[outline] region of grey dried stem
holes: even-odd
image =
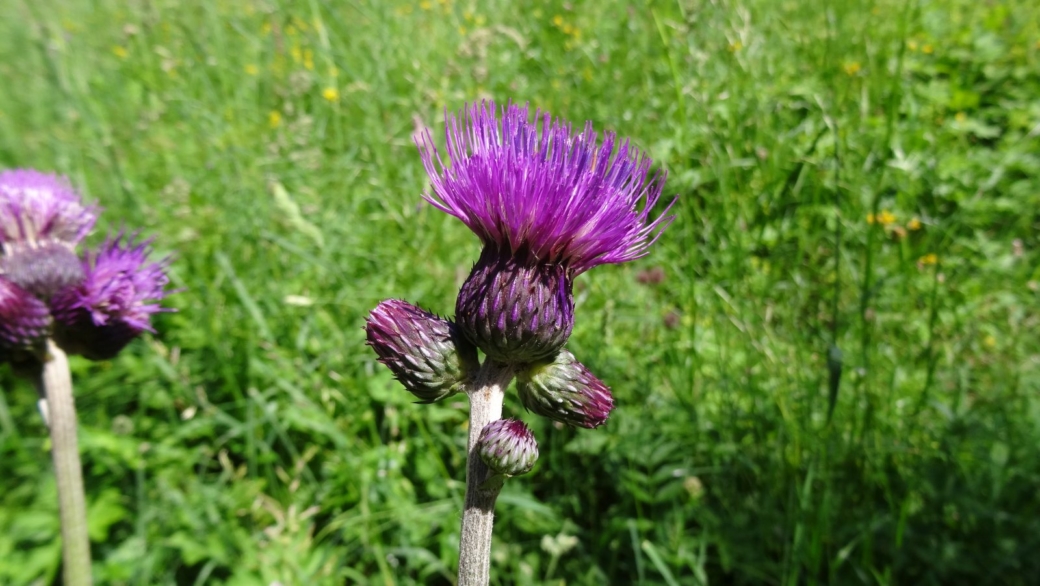
[[[489,583],[490,567],[490,554],[494,516],[494,506],[501,488],[501,483],[484,483],[492,473],[477,453],[476,446],[482,430],[488,424],[501,418],[505,391],[513,377],[513,369],[487,358],[467,391],[470,400],[465,507],[461,532],[458,586],[484,586]]]
[[[84,485],[77,438],[77,426],[70,371],[66,354],[52,341],[48,340],[47,356],[37,380],[39,393],[46,401],[46,417],[51,439],[51,448],[59,499],[63,554],[63,573],[65,586],[88,586],[92,585],[90,546],[87,525]]]

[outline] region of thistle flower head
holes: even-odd
[[[493,472],[506,476],[515,476],[529,472],[533,467],[539,455],[537,443],[532,433],[522,421],[511,419],[500,419],[487,424],[482,430],[475,448],[482,460]]]
[[[4,277],[0,277],[0,362],[4,361],[20,351],[32,350],[44,341],[50,330],[51,318],[48,308],[45,304],[27,291]]]
[[[154,331],[151,325],[151,315],[168,310],[157,303],[169,293],[165,289],[169,282],[166,270],[170,259],[148,262],[152,241],[135,242],[134,236],[127,237],[121,234],[106,241],[95,254],[87,253],[83,261],[84,279],[79,283],[59,291],[51,301],[53,315],[57,323],[56,338],[67,350],[80,353],[91,359],[106,359],[115,355],[128,343],[144,331]]]
[[[478,367],[476,349],[460,334],[456,325],[450,321],[400,300],[382,301],[371,313],[366,324],[367,342],[400,382],[423,403],[430,403],[452,395],[462,390],[472,371]]]
[[[446,141],[451,167],[445,165],[427,129],[417,141],[427,173],[432,181],[433,193],[424,196],[433,206],[462,220],[486,245],[504,255],[518,256],[531,263],[564,265],[573,276],[601,264],[625,262],[646,255],[648,248],[673,218],[665,215],[651,222],[648,214],[660,197],[665,177],[663,173],[649,177],[651,161],[626,141],[619,142],[614,133],[606,133],[600,144],[590,122],[578,133],[569,124],[537,110],[531,123],[528,108],[509,103],[499,114],[494,102],[484,102],[456,115],[447,116]]]
[[[615,404],[609,388],[597,378],[567,350],[561,350],[552,361],[533,365],[517,373],[517,390],[522,404],[530,411],[568,425],[589,428],[595,428],[605,423]]]
[[[96,220],[96,209],[92,206],[84,206],[80,197],[64,177],[43,173],[28,169],[0,171],[0,244],[7,255],[21,248],[33,248],[48,242],[59,242],[71,247],[80,242],[92,229]]]

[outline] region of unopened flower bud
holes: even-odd
[[[609,388],[597,378],[567,350],[561,350],[552,361],[532,365],[517,372],[517,387],[521,403],[530,411],[561,423],[586,428],[596,428],[606,421],[615,404]]]
[[[532,433],[522,421],[511,419],[500,419],[487,424],[482,430],[476,446],[476,451],[484,462],[494,473],[506,476],[514,476],[527,473],[532,469],[539,455],[537,443]]]
[[[394,299],[381,302],[371,313],[366,324],[367,342],[399,381],[423,403],[431,403],[462,391],[470,373],[476,371],[479,365],[476,350],[461,334],[454,323],[403,301]]]
[[[486,246],[459,293],[456,305],[456,319],[464,334],[491,359],[508,364],[521,364],[542,360],[555,354],[566,342],[572,332],[574,317],[574,304],[571,291],[572,283],[563,264],[540,264],[529,262],[520,255],[501,253],[492,246]]]

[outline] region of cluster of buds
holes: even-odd
[[[384,301],[372,313],[367,323],[368,342],[400,381],[424,403],[467,390],[480,365],[475,351],[516,374],[520,403],[531,412],[570,426],[594,428],[605,423],[614,405],[609,388],[564,348],[574,326],[573,280],[597,265],[624,262],[642,257],[673,218],[664,214],[652,220],[649,213],[661,196],[665,175],[650,175],[651,161],[610,132],[600,142],[590,123],[577,133],[569,124],[537,111],[532,122],[527,108],[510,103],[499,112],[494,103],[482,103],[446,120],[447,153],[452,166],[445,165],[428,129],[416,139],[433,191],[423,197],[436,208],[458,218],[480,238],[484,249],[457,296],[455,321],[446,320],[398,300]],[[538,454],[533,437],[521,422],[503,420],[487,425],[480,438],[479,452],[490,468],[505,476],[526,472]]]
[[[0,361],[18,364],[37,362],[43,358],[47,340],[52,339],[66,352],[97,360],[111,358],[143,331],[151,331],[151,315],[164,309],[157,304],[166,294],[168,260],[149,262],[150,241],[140,242],[121,233],[108,239],[95,251],[78,251],[83,239],[91,232],[97,219],[97,207],[85,205],[65,178],[30,170],[0,171]]]

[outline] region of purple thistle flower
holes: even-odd
[[[482,429],[475,448],[479,456],[494,473],[506,476],[514,476],[527,473],[532,469],[539,456],[537,443],[532,433],[522,421],[511,419],[499,419],[488,424]]]
[[[447,152],[452,164],[446,167],[428,129],[417,142],[433,189],[423,197],[435,207],[462,220],[481,240],[485,249],[459,294],[455,316],[464,333],[491,358],[505,363],[522,364],[550,358],[564,345],[573,328],[572,278],[598,265],[624,262],[642,257],[674,217],[665,215],[651,221],[649,212],[659,199],[664,185],[664,172],[649,176],[651,161],[612,133],[606,133],[600,145],[590,122],[578,133],[568,124],[538,111],[532,124],[528,108],[509,103],[498,115],[494,102],[485,102],[447,119]]]
[[[79,196],[63,177],[26,169],[0,172],[0,251],[0,272],[11,281],[44,300],[48,300],[58,290],[81,281],[84,275],[80,263],[73,249],[92,229],[96,220],[95,207],[83,205]]]
[[[12,254],[12,249],[24,247],[33,248],[48,242],[59,242],[71,247],[79,243],[92,229],[96,220],[96,207],[84,206],[79,195],[71,186],[66,178],[29,169],[18,169],[0,172],[0,241],[6,254]]]
[[[37,349],[49,334],[52,321],[48,307],[41,301],[16,284],[0,276],[0,363],[14,357],[21,352]]]
[[[561,350],[551,362],[533,365],[517,373],[517,388],[520,400],[524,407],[530,411],[568,425],[589,428],[595,428],[605,423],[614,406],[614,401],[609,388],[597,378],[567,350]]]
[[[459,332],[454,323],[401,300],[392,299],[381,302],[371,313],[366,324],[367,342],[400,382],[423,403],[431,403],[462,391],[471,374],[479,365],[476,350]]]
[[[135,244],[133,236],[126,238],[121,234],[104,242],[96,254],[87,253],[83,261],[85,277],[81,283],[66,288],[56,294],[51,303],[52,311],[56,324],[55,338],[66,350],[96,360],[113,358],[124,346],[144,331],[154,331],[151,325],[151,316],[156,313],[171,310],[156,303],[168,294],[165,288],[169,281],[166,271],[170,259],[149,263],[147,259],[151,251],[151,239]]]

